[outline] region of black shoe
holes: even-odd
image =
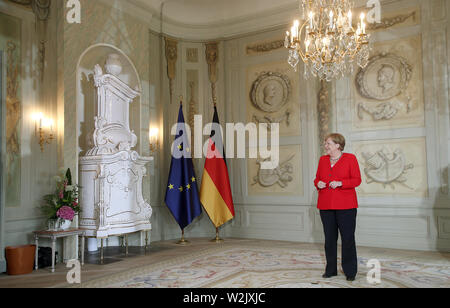
[[[355,277],[351,277],[347,276],[346,279],[347,281],[351,281],[350,282],[355,280]]]
[[[322,278],[327,278],[325,279],[330,278],[338,275],[336,274],[330,274],[324,273],[322,276]]]

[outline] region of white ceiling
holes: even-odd
[[[299,0],[130,0],[130,1],[159,15],[161,8],[161,4],[164,3],[163,8],[163,17],[169,20],[180,24],[197,25],[204,25],[219,24],[230,21],[247,17],[256,16],[271,11],[286,9],[286,7],[291,7],[295,8]]]
[[[150,23],[150,27],[155,31],[160,31],[168,35],[189,40],[202,40],[226,38],[273,28],[288,27],[294,18],[299,18],[299,0],[113,0],[101,0],[106,2],[119,3],[127,3],[133,7],[133,14]],[[368,0],[353,0],[356,7],[365,7]],[[394,2],[399,0],[380,0],[384,4]],[[161,8],[163,13],[163,17],[161,22]]]

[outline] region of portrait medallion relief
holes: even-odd
[[[297,136],[301,135],[301,124],[300,113],[301,109],[300,102],[301,101],[300,94],[301,88],[293,86],[299,83],[299,74],[296,74],[285,60],[281,62],[270,62],[253,65],[246,68],[246,88],[245,92],[246,100],[246,118],[247,122],[252,122],[257,125],[262,124],[269,124],[267,129],[271,128],[270,124],[279,124],[279,132],[280,136]],[[235,87],[239,87],[238,82]]]
[[[252,85],[251,96],[251,100],[255,107],[256,107],[262,111],[269,113],[277,112],[281,108],[286,105],[291,94],[291,85],[288,77],[279,73],[273,72],[263,72]]]
[[[373,55],[366,68],[358,70],[352,85],[352,107],[353,118],[352,125],[354,130],[377,130],[407,127],[424,127],[424,86],[422,60],[422,42],[421,35],[397,40],[378,42],[373,47]]]
[[[376,56],[371,59],[368,66],[364,69],[360,70],[356,78],[357,88],[362,97],[383,101],[391,99],[399,95],[407,89],[412,75],[412,69],[411,65],[407,63],[407,60],[399,56],[392,54],[382,54]]]

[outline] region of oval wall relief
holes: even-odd
[[[411,65],[407,63],[407,60],[399,56],[392,54],[381,54],[371,58],[368,65],[365,69],[361,69],[357,75],[356,80],[356,86],[360,95],[366,98],[379,100],[381,101],[390,99],[399,95],[406,90],[411,79],[412,75],[412,69]]]
[[[250,94],[252,103],[259,109],[265,112],[271,113],[279,111],[281,107],[287,104],[291,93],[291,88],[290,81],[288,77],[279,73],[273,72],[264,72],[255,81],[252,86],[252,89]]]

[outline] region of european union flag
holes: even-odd
[[[173,145],[171,165],[165,198],[165,202],[182,230],[192,222],[197,217],[201,214],[202,208],[198,193],[197,182],[191,156],[192,151],[190,148],[183,113],[182,104],[180,104],[177,129],[177,133]]]

